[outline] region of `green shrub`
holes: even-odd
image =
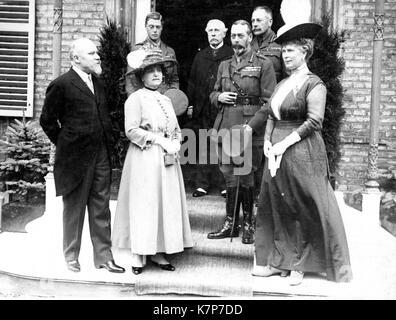
[[[6,160],[0,163],[0,177],[6,189],[10,193],[14,193],[22,195],[26,195],[33,190],[44,193],[45,189],[45,180],[44,178],[48,171],[50,148],[50,142],[36,121],[29,121],[27,122],[23,119],[22,121],[16,120],[8,126],[5,133],[6,141],[1,141],[2,144],[6,146]]]
[[[323,17],[321,23],[323,27],[316,39],[314,53],[309,62],[309,67],[312,72],[321,78],[327,88],[327,96],[322,134],[326,147],[329,164],[330,175],[334,175],[338,167],[341,156],[341,150],[340,131],[345,111],[343,105],[343,101],[345,90],[342,85],[341,78],[345,68],[345,62],[343,58],[340,54],[341,45],[346,41],[346,30],[334,30],[331,25],[332,19],[328,15]]]
[[[129,142],[125,135],[124,122],[124,104],[127,98],[127,94],[125,90],[125,80],[124,76],[127,68],[127,56],[130,51],[131,46],[127,39],[126,35],[122,28],[117,26],[116,22],[107,19],[107,24],[103,26],[100,32],[99,43],[100,41],[99,52],[102,63],[102,78],[105,84],[105,89],[107,94],[113,130],[112,134],[114,142],[112,157],[112,168],[122,168]]]

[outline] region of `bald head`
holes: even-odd
[[[228,29],[226,28],[224,23],[220,20],[216,19],[213,19],[208,21],[205,31],[207,32],[208,36],[208,41],[211,46],[216,48],[217,47],[221,44],[222,44],[225,37]]]
[[[70,48],[70,52],[69,52],[72,65],[89,74],[95,74],[99,76],[102,71],[100,63],[100,58],[98,54],[96,45],[90,40],[86,38],[80,38],[73,41]]]

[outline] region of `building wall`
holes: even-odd
[[[98,40],[99,30],[105,20],[105,15],[104,0],[77,1],[73,0],[63,0],[63,17],[62,40],[62,73],[67,71],[70,67],[70,61],[68,57],[68,49],[71,41],[82,36],[89,38],[95,42]],[[35,75],[35,86],[34,113],[36,118],[40,115],[45,95],[46,88],[52,79],[52,70],[53,66],[52,55],[53,22],[54,24],[53,11],[53,0],[36,0],[36,12]]]
[[[341,131],[342,145],[342,157],[337,177],[337,189],[344,191],[353,191],[362,187],[366,178],[369,135],[369,115],[371,95],[372,54],[373,50],[373,20],[375,5],[374,0],[343,0],[344,28],[349,31],[348,39],[345,45],[343,55],[346,61],[346,70],[342,79],[346,91],[345,104],[346,114]],[[378,167],[384,171],[394,162],[396,166],[396,0],[386,0],[385,9],[385,21],[381,101],[380,140]],[[83,35],[97,42],[100,27],[103,25],[105,17],[105,0],[87,1],[63,0],[62,70],[64,73],[70,66],[68,56],[68,46],[72,40]],[[52,79],[52,41],[53,19],[53,0],[36,0],[35,96],[34,103],[35,119],[40,115],[46,88]],[[0,135],[10,120],[3,117],[0,121]]]
[[[363,186],[367,175],[367,162],[369,138],[372,66],[373,46],[373,33],[375,5],[375,0],[344,0],[344,28],[350,32],[348,39],[345,46],[343,55],[346,61],[346,69],[342,80],[346,93],[345,105],[346,113],[341,132],[342,142],[342,157],[337,179],[338,189],[353,191]],[[381,87],[379,153],[378,167],[383,174],[392,163],[396,164],[396,0],[386,0],[385,9],[384,50],[383,49]]]

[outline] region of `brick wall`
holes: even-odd
[[[345,104],[346,112],[341,134],[342,140],[342,157],[337,179],[338,189],[344,191],[351,191],[363,187],[367,174],[367,163],[369,136],[371,89],[372,62],[373,50],[373,32],[375,5],[375,0],[344,0],[344,7],[345,27],[350,33],[344,49],[344,57],[346,61],[346,70],[343,77],[343,84],[346,91],[346,100]],[[378,167],[383,173],[396,159],[396,145],[392,147],[389,143],[396,143],[396,0],[387,0],[385,6],[384,46],[382,64],[380,116],[380,139]]]
[[[99,31],[105,20],[104,0],[88,1],[63,0],[63,17],[62,40],[62,73],[66,72],[70,67],[70,61],[68,55],[68,49],[71,41],[82,36],[89,38],[96,42],[98,39]],[[35,119],[40,115],[45,95],[45,91],[52,78],[52,46],[53,14],[53,0],[36,0],[36,22],[35,67],[35,92],[34,107]]]
[[[53,63],[52,59],[53,15],[53,0],[36,0],[35,60],[35,64],[34,69],[35,73],[34,88],[34,118],[37,119],[40,115],[45,95],[45,91],[52,78],[52,73]],[[97,42],[99,31],[105,20],[104,0],[77,1],[73,0],[63,0],[62,59],[62,73],[66,72],[70,66],[68,55],[68,49],[72,40],[83,36]],[[0,136],[2,136],[7,125],[11,119],[0,117]]]

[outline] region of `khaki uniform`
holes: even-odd
[[[165,44],[164,42],[160,41],[159,45],[155,44],[148,38],[142,42],[137,44],[132,48],[131,52],[140,49],[148,50],[155,49],[161,49],[163,55],[176,60],[176,55],[174,49]],[[165,71],[164,79],[159,89],[160,92],[163,93],[169,89],[179,89],[179,80],[177,67],[176,63],[173,67],[168,67]],[[125,89],[128,95],[128,96],[142,87],[141,81],[137,78],[135,74],[128,73],[133,69],[128,65],[125,80]]]
[[[274,42],[276,35],[273,31],[269,29],[267,33],[263,37],[260,42],[256,36],[251,43],[252,50],[256,52],[258,56],[264,56],[270,59],[273,65],[278,83],[286,76],[285,68],[283,63],[282,58],[281,46]]]
[[[210,100],[213,106],[217,107],[218,113],[215,121],[214,128],[218,131],[222,129],[229,129],[236,125],[246,124],[254,115],[269,99],[276,85],[276,79],[274,69],[270,60],[263,56],[258,56],[254,51],[250,50],[241,57],[241,61],[238,63],[235,56],[221,63],[219,67],[216,83],[214,87],[214,91],[210,94]],[[245,176],[241,176],[241,184],[249,187],[253,186],[253,171],[257,170],[257,165],[261,163],[264,129],[262,131],[253,135],[253,155],[252,171]],[[232,187],[236,185],[236,179],[233,173],[233,168],[232,164],[223,163],[221,158],[222,152],[221,144],[219,144],[219,153],[220,169],[223,173],[228,187]],[[238,93],[237,101],[234,105],[218,103],[218,97],[223,92],[234,92]]]

